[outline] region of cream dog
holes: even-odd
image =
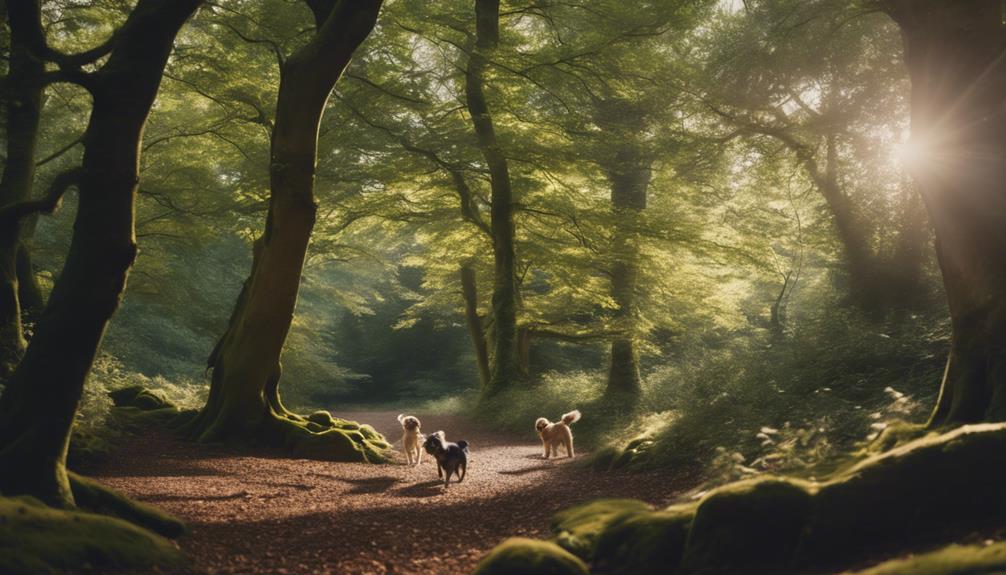
[[[542,441],[544,448],[544,458],[548,458],[554,453],[555,457],[559,455],[559,444],[564,445],[567,453],[567,457],[574,457],[572,432],[569,426],[581,418],[581,414],[577,409],[561,416],[560,422],[552,423],[545,418],[537,418],[535,427]]]
[[[407,456],[408,464],[412,464],[419,465],[422,460],[423,449],[422,447],[425,437],[420,431],[421,423],[417,417],[400,413],[397,417],[398,422],[402,425],[403,431],[402,444]]]

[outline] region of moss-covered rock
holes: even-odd
[[[732,484],[713,491],[701,500],[695,512],[684,563],[684,571],[703,571],[734,572],[742,568],[747,573],[776,573],[784,571],[791,562],[805,524],[811,511],[813,486],[809,483],[775,478],[762,478]]]
[[[651,507],[642,501],[627,499],[604,499],[593,501],[564,510],[554,516],[551,527],[555,535],[555,542],[568,551],[587,561],[592,561],[594,554],[594,549],[601,533],[616,519],[623,516],[651,512]]]
[[[953,545],[933,552],[910,558],[892,560],[858,573],[855,575],[969,575],[1006,573],[1006,543],[999,543],[988,546],[969,546]]]
[[[298,457],[345,462],[358,462],[381,463],[390,461],[389,444],[374,431],[375,439],[368,439],[357,424],[355,430],[349,430],[338,427],[317,431],[311,429],[312,422],[301,422],[277,417],[265,431],[266,438],[278,433],[282,441],[282,447]]]
[[[477,566],[474,575],[588,575],[587,565],[573,554],[552,543],[522,538],[511,538],[495,548]]]
[[[650,511],[623,515],[616,518],[603,530],[596,544],[593,563],[600,572],[615,575],[664,575],[681,562],[694,513],[694,505],[674,506],[664,511]]]
[[[177,547],[166,539],[120,519],[83,512],[53,509],[30,497],[0,498],[0,573],[8,575],[57,573],[67,571],[101,571],[113,568],[148,570],[154,567],[179,567],[185,561]]]
[[[165,396],[159,391],[149,389],[139,385],[134,385],[109,392],[108,394],[116,407],[131,407],[143,410],[152,410],[177,407],[174,404],[167,400]]]

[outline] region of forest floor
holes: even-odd
[[[467,417],[418,414],[427,434],[443,428],[451,441],[464,439],[470,442],[471,455],[467,479],[446,489],[437,479],[435,462],[426,455],[419,467],[405,465],[395,412],[336,412],[336,416],[371,424],[395,444],[396,460],[384,466],[291,459],[278,453],[251,452],[182,442],[163,433],[124,440],[108,463],[82,469],[86,474],[137,499],[160,507],[186,520],[191,531],[178,541],[192,561],[192,573],[469,574],[483,554],[509,536],[547,537],[551,515],[563,508],[598,497],[632,497],[662,506],[696,484],[696,477],[670,471],[655,473],[592,472],[582,465],[583,453],[572,459],[545,460],[530,421],[527,435],[501,434]]]

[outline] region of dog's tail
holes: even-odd
[[[461,440],[457,442],[457,444],[466,454],[469,452],[469,448],[468,450],[469,445],[467,441]]]
[[[570,412],[563,415],[561,419],[562,423],[569,425],[578,421],[581,417],[581,413],[577,410],[574,410]]]
[[[403,420],[406,418],[405,414],[399,414],[397,417],[397,422],[398,420],[399,424],[403,424]]]

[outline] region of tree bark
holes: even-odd
[[[10,70],[6,80],[9,95],[6,99],[6,161],[0,181],[0,206],[22,202],[30,197],[34,181],[37,143],[42,103],[43,86],[41,76],[45,70],[44,63],[31,55],[25,47],[12,40],[10,56]],[[19,222],[0,230],[0,377],[7,377],[12,373],[27,346],[22,327],[21,277],[23,258],[28,256],[21,241],[25,224]]]
[[[949,305],[952,328],[951,348],[937,405],[929,422],[930,426],[947,426],[982,421],[1006,421],[1006,113],[1006,68],[1003,57],[1006,46],[1000,0],[972,0],[964,3],[947,0],[889,0],[883,5],[901,29],[905,45],[905,59],[912,82],[912,140],[921,158],[910,167],[918,185],[936,233],[936,247]]]
[[[606,393],[638,396],[641,390],[641,380],[636,342],[638,318],[636,308],[636,296],[639,254],[638,235],[639,216],[646,207],[648,186],[651,179],[651,167],[640,150],[626,146],[615,155],[613,165],[606,172],[611,185],[611,199],[615,224],[613,240],[613,263],[611,271],[611,295],[616,305],[614,322],[617,335],[611,340],[610,361]]]
[[[477,137],[479,147],[490,173],[491,185],[491,229],[493,240],[494,266],[494,281],[492,298],[493,312],[493,350],[489,385],[484,390],[484,396],[490,396],[526,380],[526,374],[521,367],[517,321],[519,310],[519,297],[516,279],[516,260],[513,194],[508,162],[498,143],[494,125],[485,94],[487,55],[497,47],[499,32],[499,0],[475,0],[476,42],[469,55],[465,76],[466,103]]]
[[[118,33],[108,61],[90,77],[93,106],[84,139],[85,151],[77,184],[80,194],[74,231],[64,269],[39,320],[31,343],[0,400],[0,491],[5,495],[33,495],[53,506],[73,506],[74,500],[65,466],[67,444],[83,386],[108,323],[119,304],[136,251],[134,228],[134,206],[138,177],[139,147],[143,129],[177,32],[199,5],[201,0],[140,0]],[[30,24],[11,15],[12,29]]]
[[[479,373],[481,386],[485,388],[490,380],[490,368],[487,343],[482,319],[478,311],[478,298],[475,272],[469,263],[461,267],[460,274],[463,298],[465,305],[465,315],[476,356],[476,361]]]
[[[253,438],[292,447],[295,451],[310,441],[316,457],[335,459],[378,459],[380,455],[342,433],[312,434],[305,419],[286,410],[279,394],[282,350],[294,316],[305,258],[317,211],[314,188],[318,130],[328,98],[355,51],[373,29],[382,0],[308,1],[318,27],[316,35],[282,64],[274,130],[271,138],[270,199],[264,234],[255,241],[252,270],[243,287],[228,326],[209,358],[208,367],[212,369],[211,396],[190,429],[197,439],[208,441],[246,441]]]

